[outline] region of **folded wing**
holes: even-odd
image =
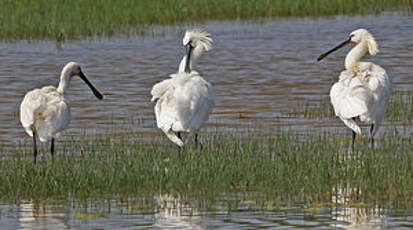
[[[200,128],[208,119],[214,105],[214,94],[212,85],[206,81],[196,72],[192,71],[190,74],[184,73],[175,74],[169,79],[163,81],[155,85],[151,92],[152,96],[152,101],[156,101],[155,112],[158,128],[164,131],[167,136],[174,142],[181,146],[183,145],[182,141],[176,136],[175,132],[191,132]]]
[[[69,102],[64,99],[63,95],[59,94],[54,86],[50,86],[37,89],[31,91],[26,94],[20,106],[20,120],[27,133],[32,137],[35,130],[41,142],[42,141],[46,141],[51,139],[51,138],[59,136],[61,131],[63,131],[68,125],[70,121],[70,109]]]

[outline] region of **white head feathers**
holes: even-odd
[[[351,40],[351,41],[358,44],[359,43],[363,41],[365,41],[367,44],[368,50],[371,56],[372,55],[376,55],[379,51],[378,46],[372,34],[365,29],[359,29],[354,31],[350,34]]]
[[[211,50],[213,41],[210,34],[205,31],[198,29],[194,29],[192,30],[187,30],[184,36],[183,41],[183,45],[185,46],[189,45],[193,48],[191,50],[190,61],[189,59],[190,63],[191,70],[193,65],[204,52]],[[179,72],[183,72],[185,71],[185,67],[187,55],[181,60],[178,73]]]
[[[203,51],[209,51],[212,47],[213,38],[212,40],[211,35],[205,31],[198,29],[194,29],[192,30],[187,30],[183,39],[183,45],[186,46],[189,42],[196,49],[200,49]]]

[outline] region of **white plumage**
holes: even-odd
[[[55,86],[46,86],[39,89],[35,89],[27,93],[22,102],[20,108],[20,120],[26,132],[29,136],[33,137],[33,131],[35,131],[40,141],[44,142],[60,136],[60,132],[67,128],[71,118],[70,109],[70,102],[65,99],[64,95],[58,92]]]
[[[372,147],[374,144],[374,136],[380,126],[385,114],[388,101],[391,94],[392,81],[383,68],[371,62],[360,62],[361,58],[368,53],[374,55],[379,52],[377,44],[371,34],[366,29],[359,29],[352,32],[349,39],[332,50],[320,56],[319,61],[330,53],[347,44],[353,43],[357,45],[347,54],[345,61],[345,70],[340,73],[339,81],[332,86],[330,93],[331,102],[334,108],[336,114],[353,132],[353,145],[356,134],[361,135],[361,129],[354,119],[359,118],[363,123],[371,124],[370,133]]]
[[[80,76],[91,89],[97,98],[102,99],[103,97],[93,86],[87,79],[81,70],[80,66],[74,62],[69,62],[63,69],[60,78],[60,82],[58,87],[48,86],[38,89],[34,89],[26,94],[20,106],[20,121],[26,132],[29,136],[33,137],[34,143],[34,148],[35,160],[37,155],[36,138],[37,136],[41,142],[52,140],[52,144],[51,151],[53,156],[54,139],[60,136],[61,132],[67,128],[70,122],[71,117],[70,108],[70,103],[66,96],[66,92],[69,86],[70,81],[73,76]]]
[[[185,68],[187,63],[187,57],[190,56],[189,63],[189,69],[192,70],[192,66],[196,64],[196,61],[200,58],[203,53],[208,51],[211,50],[213,41],[211,37],[210,38],[210,34],[204,31],[196,29],[192,29],[194,30],[187,30],[183,39],[183,45],[188,48],[187,49],[188,52],[191,51],[190,54],[185,55],[181,61],[179,65],[179,68],[178,73],[182,73],[185,72]]]
[[[183,45],[187,47],[187,55],[184,56],[179,66],[178,73],[169,75],[171,78],[154,85],[151,92],[152,96],[152,101],[156,102],[155,109],[155,113],[158,127],[166,134],[168,138],[179,146],[183,146],[184,144],[181,134],[184,132],[197,135],[198,131],[201,127],[208,119],[214,105],[214,93],[212,85],[201,77],[200,74],[192,69],[193,63],[201,56],[203,52],[210,50],[212,41],[209,34],[198,30],[186,31],[183,41]]]

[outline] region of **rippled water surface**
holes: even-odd
[[[245,22],[210,22],[201,26],[211,33],[215,41],[213,50],[205,55],[196,67],[206,79],[213,83],[216,89],[217,106],[209,121],[208,128],[218,127],[229,128],[240,126],[249,121],[262,121],[272,125],[279,125],[280,121],[289,122],[284,113],[299,103],[320,99],[327,96],[330,88],[343,68],[344,57],[349,48],[344,49],[320,63],[316,62],[317,56],[345,39],[353,29],[363,27],[369,29],[376,38],[382,52],[371,60],[384,67],[394,78],[395,89],[411,89],[413,85],[413,67],[411,61],[413,57],[413,18],[395,13],[388,13],[378,16],[335,17],[326,19],[297,19],[266,21],[261,23]],[[130,38],[118,38],[89,41],[67,41],[60,50],[54,42],[41,41],[35,42],[0,43],[0,147],[14,147],[27,138],[19,123],[18,114],[18,107],[24,95],[28,90],[47,84],[57,85],[60,71],[67,62],[72,60],[82,63],[84,71],[97,88],[105,94],[104,101],[98,101],[84,83],[78,79],[72,80],[69,94],[72,101],[72,115],[73,119],[68,132],[73,136],[82,132],[101,133],[106,132],[108,127],[116,126],[115,132],[122,134],[133,132],[148,136],[161,135],[154,127],[153,104],[150,103],[150,89],[156,83],[166,78],[177,70],[177,66],[184,53],[181,41],[183,29],[172,27],[156,29],[153,36]],[[293,129],[303,129],[325,127],[344,127],[338,120],[324,121],[298,119],[289,123]]]
[[[294,19],[256,22],[209,22],[201,26],[211,33],[215,41],[213,50],[204,55],[197,68],[206,79],[215,85],[217,105],[207,125],[209,130],[242,127],[248,122],[260,121],[271,126],[284,125],[296,130],[346,129],[337,119],[323,120],[292,118],[286,113],[302,102],[315,101],[327,97],[330,88],[343,68],[344,57],[348,47],[320,63],[316,62],[317,56],[345,39],[352,30],[362,27],[369,29],[378,41],[381,51],[379,55],[369,59],[384,67],[393,77],[394,89],[411,90],[413,86],[413,18],[395,13],[387,13],[377,16],[334,17],[325,19]],[[0,146],[4,149],[16,148],[23,140],[30,142],[20,126],[18,118],[19,105],[26,91],[39,86],[58,83],[60,71],[68,61],[81,62],[86,75],[105,96],[104,101],[98,101],[84,84],[78,78],[72,81],[69,93],[72,103],[72,122],[66,139],[84,133],[98,135],[110,131],[120,135],[138,134],[148,138],[162,135],[154,126],[153,106],[150,102],[150,90],[152,86],[177,70],[177,66],[184,52],[181,42],[183,28],[168,27],[154,30],[154,35],[134,38],[116,38],[88,41],[69,41],[58,48],[54,42],[43,41],[35,42],[0,43]],[[196,201],[166,194],[151,197],[137,198],[139,205],[116,201],[82,202],[66,201],[35,203],[26,200],[18,204],[0,204],[0,229],[175,229],[298,229],[302,228],[325,229],[379,229],[384,228],[413,229],[413,216],[411,210],[373,206],[363,207],[346,207],[310,208],[304,204],[286,205],[274,208],[275,204],[262,202],[259,208],[255,201],[237,197],[221,196],[215,204],[203,205]],[[230,207],[227,200],[237,203]]]
[[[262,201],[259,207],[255,200],[247,200],[248,197],[239,194],[216,201],[212,204],[206,205],[190,199],[185,199],[177,195],[163,194],[148,198],[139,198],[138,200],[118,201],[111,200],[107,201],[62,202],[34,203],[28,201],[14,205],[4,204],[0,206],[0,224],[3,229],[133,229],[310,229],[413,229],[413,218],[408,216],[413,210],[403,210],[394,208],[391,210],[378,207],[347,207],[333,206],[340,204],[340,200],[334,200],[334,205],[328,208],[309,208],[301,204],[293,204],[277,207],[273,201]]]

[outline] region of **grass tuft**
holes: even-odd
[[[63,147],[65,154],[39,160],[37,164],[33,164],[32,156],[10,158],[0,162],[2,174],[0,178],[0,196],[7,200],[21,200],[25,199],[38,200],[56,197],[72,197],[80,200],[100,196],[126,197],[138,194],[171,193],[196,194],[202,197],[225,193],[252,192],[259,194],[269,194],[282,200],[291,200],[329,202],[331,195],[338,186],[350,185],[359,192],[349,194],[349,199],[354,200],[354,205],[367,203],[372,201],[392,203],[402,201],[411,204],[413,181],[413,140],[395,137],[383,139],[375,150],[370,149],[368,142],[357,143],[357,152],[347,152],[348,143],[331,140],[332,132],[321,135],[309,134],[303,141],[297,133],[277,130],[271,133],[211,134],[203,137],[203,148],[189,146],[181,150],[174,145],[155,142],[136,142],[132,139],[110,140],[102,143],[85,141],[78,144],[66,143]],[[282,207],[276,203],[266,203],[267,209],[272,209]],[[256,201],[246,201],[244,205],[254,208]],[[136,206],[131,209],[145,209],[151,206]],[[81,144],[84,153],[79,156],[79,144]]]
[[[253,1],[237,0],[118,0],[73,0],[69,1],[63,0],[1,0],[0,5],[0,39],[5,40],[23,39],[28,40],[46,38],[61,41],[67,38],[77,38],[81,36],[91,37],[96,36],[111,36],[115,34],[124,34],[129,35],[144,32],[149,27],[155,25],[166,25],[199,22],[207,20],[250,19],[269,17],[325,16],[332,15],[377,13],[387,10],[398,10],[403,9],[409,12],[413,6],[412,0],[281,0],[257,0]]]

